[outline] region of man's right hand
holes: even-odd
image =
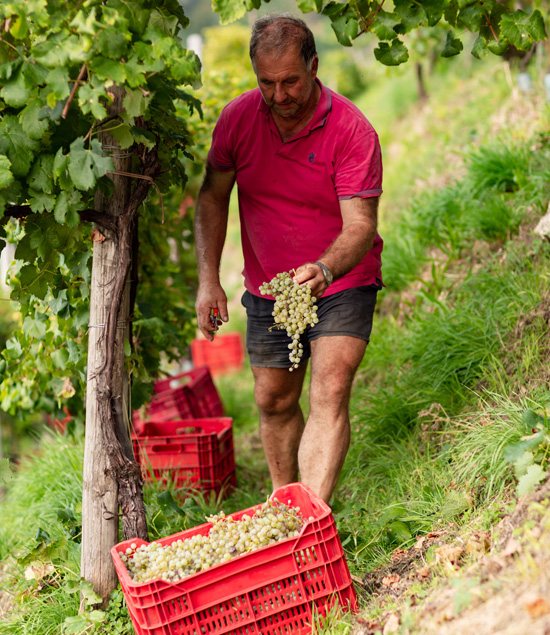
[[[212,309],[218,308],[219,316],[223,322],[227,322],[229,318],[227,307],[227,298],[225,293],[220,284],[200,284],[198,292],[195,307],[197,315],[197,321],[199,329],[209,341],[213,341],[215,332],[212,327],[210,318]]]

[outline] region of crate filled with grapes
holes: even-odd
[[[357,610],[357,600],[331,509],[304,484],[294,483],[275,490],[267,502],[227,516],[222,513],[210,518],[207,523],[151,543],[136,539],[125,540],[112,548],[112,556],[135,630],[137,635],[197,635],[203,633],[211,635],[272,635],[284,633],[311,634],[314,615],[324,616],[337,602],[346,610]]]
[[[151,421],[144,424],[140,434],[132,434],[132,440],[136,461],[140,464],[145,480],[155,480],[172,485],[181,492],[184,498],[188,491],[194,489],[204,493],[214,492],[227,494],[236,484],[232,423],[232,417],[205,417],[201,418],[178,419],[171,421]]]

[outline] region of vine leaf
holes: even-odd
[[[29,171],[34,154],[38,147],[38,143],[34,140],[29,138],[25,133],[16,117],[12,115],[5,115],[0,123],[0,151],[8,157],[11,163],[14,176],[25,176]]]
[[[391,47],[387,42],[380,42],[378,48],[374,49],[375,58],[380,62],[388,66],[395,66],[407,61],[409,56],[406,46],[398,39],[392,41]]]
[[[0,91],[0,97],[2,97],[8,105],[16,108],[24,106],[30,97],[31,91],[28,81],[20,67],[10,81],[6,82]]]
[[[451,57],[459,54],[463,49],[463,45],[460,39],[453,36],[452,31],[448,31],[445,46],[441,53],[441,57]]]
[[[472,55],[478,59],[481,59],[487,55],[488,55],[489,51],[487,44],[484,38],[480,35],[475,41],[471,51]]]
[[[103,157],[100,142],[94,139],[91,143],[91,149],[85,149],[83,138],[78,138],[70,145],[70,153],[68,159],[68,168],[69,174],[74,184],[78,189],[83,191],[91,189],[96,183],[98,179],[106,174],[106,172],[115,170],[111,157]]]
[[[392,40],[396,38],[398,33],[393,29],[400,23],[400,19],[392,13],[387,12],[382,9],[376,16],[372,28],[374,32],[380,40]]]
[[[0,155],[0,188],[6,187],[8,185],[13,181],[13,175],[11,171],[11,164],[8,158],[4,155]]]
[[[502,35],[514,46],[520,50],[526,51],[530,49],[534,42],[541,41],[547,36],[543,17],[539,10],[535,10],[530,16],[523,11],[518,10],[513,13],[503,16],[500,23]]]
[[[245,15],[247,8],[245,0],[212,0],[212,6],[214,11],[220,14],[220,22],[222,25],[226,25],[239,19]]]

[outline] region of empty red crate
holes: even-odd
[[[224,489],[228,490],[236,484],[232,426],[232,419],[228,417],[189,419],[144,423],[142,433],[132,435],[132,439],[136,461],[141,465],[144,478],[148,480],[162,480],[173,483],[176,488],[194,488],[206,493],[212,491],[219,493]]]
[[[194,417],[212,417],[223,416],[224,412],[223,405],[218,392],[213,381],[209,368],[205,365],[192,370],[164,380],[156,382],[155,386],[155,390],[162,397],[167,391],[184,389],[185,393]]]
[[[224,412],[222,401],[214,384],[208,367],[205,366],[156,382],[154,387],[155,394],[147,409],[145,421],[141,417],[138,411],[133,412],[133,428],[136,433],[142,434],[144,424],[149,421],[154,422],[166,421],[190,418],[213,417],[223,416]]]
[[[125,540],[112,548],[111,553],[137,635],[254,635],[308,634],[312,632],[313,613],[324,616],[337,600],[346,608],[357,611],[357,599],[336,527],[330,508],[307,487],[299,482],[276,489],[272,496],[280,501],[299,506],[302,514],[307,520],[299,536],[251,552],[174,582],[168,582],[158,579],[143,583],[134,583],[119,555],[132,544],[148,544],[138,539]],[[157,541],[163,545],[198,534],[207,535],[212,525],[208,523]],[[230,515],[237,520],[246,514],[252,515],[259,505]]]
[[[244,368],[244,352],[242,340],[240,333],[236,332],[229,333],[217,334],[212,342],[204,338],[196,339],[191,342],[191,351],[193,363],[195,367],[207,365],[213,377],[232,371]]]

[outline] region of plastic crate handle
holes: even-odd
[[[163,453],[177,453],[184,452],[185,446],[181,444],[166,444],[162,445],[156,445],[152,446],[151,451],[158,454]]]
[[[175,433],[175,434],[179,435],[190,434],[203,434],[204,430],[200,427],[186,426],[187,427],[176,428]]]

